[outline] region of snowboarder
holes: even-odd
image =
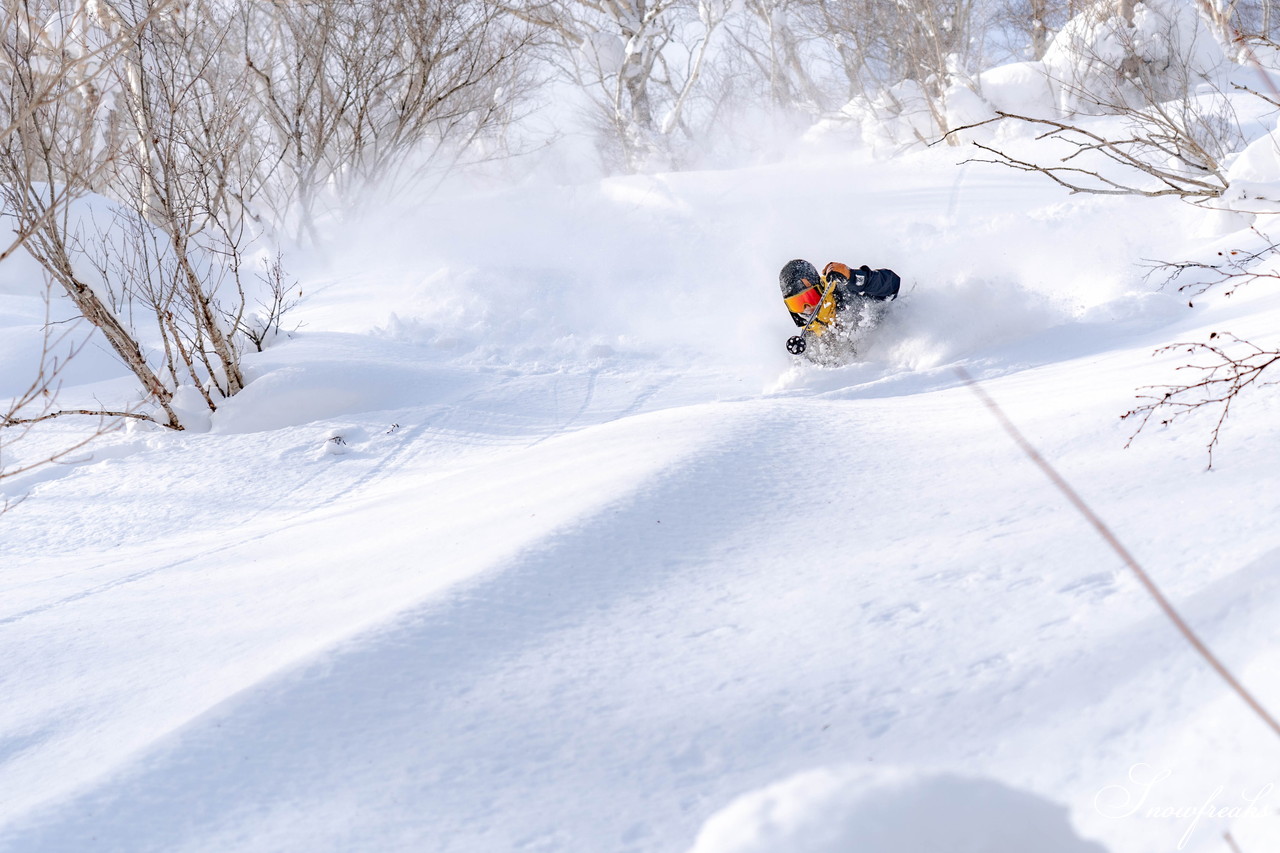
[[[875,321],[868,303],[883,303],[896,298],[900,287],[900,277],[890,269],[871,269],[867,264],[853,270],[844,263],[828,262],[821,275],[812,264],[802,259],[788,261],[780,273],[780,284],[785,304],[794,322],[803,331],[787,341],[788,351],[798,355],[806,352],[810,343],[823,344],[819,352],[811,352],[810,358],[825,363],[837,362],[853,353],[853,333]]]

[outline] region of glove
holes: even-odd
[[[828,281],[841,282],[847,282],[851,276],[851,272],[849,266],[842,263],[833,262],[827,264],[823,271],[823,275]]]

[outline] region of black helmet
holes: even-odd
[[[808,261],[801,259],[790,260],[782,269],[779,278],[783,298],[791,297],[809,288],[819,284],[820,280],[817,269]]]

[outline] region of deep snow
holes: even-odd
[[[1263,339],[1275,328],[1280,299],[1266,283],[1195,302],[1142,276],[1140,258],[1176,259],[1252,240],[1240,218],[1154,200],[1067,198],[1044,182],[959,159],[946,148],[891,161],[820,151],[772,167],[452,193],[342,229],[320,258],[293,261],[305,293],[296,334],[249,358],[250,385],[199,433],[128,427],[68,463],[0,482],[6,497],[30,496],[1,517],[0,848],[7,851],[771,851],[895,849],[932,826],[958,850],[1025,851],[1028,832],[1048,851],[1222,851],[1225,830],[1249,853],[1276,847],[1275,741],[1178,638],[1112,554],[1016,449],[952,371],[964,365],[1118,533],[1207,640],[1272,710],[1279,706],[1280,529],[1275,395],[1253,394],[1232,413],[1212,470],[1206,470],[1209,415],[1144,433],[1126,450],[1134,388],[1171,379],[1180,357],[1153,349],[1220,329]],[[894,267],[905,292],[853,365],[828,371],[792,362],[781,344],[793,330],[776,294],[776,269],[792,256]],[[0,268],[0,393],[13,393],[25,377],[44,309],[27,266]],[[90,348],[74,365],[67,401],[127,395],[128,383],[104,353]],[[5,448],[7,465],[58,446],[77,428],[65,421]],[[1264,813],[1194,819],[1186,810],[1249,804]]]

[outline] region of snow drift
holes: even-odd
[[[774,853],[783,849],[792,853],[901,853],[905,851],[945,850],[954,853],[1024,853],[1030,849],[1046,853],[1106,853],[1100,845],[1080,840],[1068,822],[1065,809],[1028,793],[1015,790],[995,781],[890,768],[823,768],[804,773],[739,798],[707,821],[689,853]]]

